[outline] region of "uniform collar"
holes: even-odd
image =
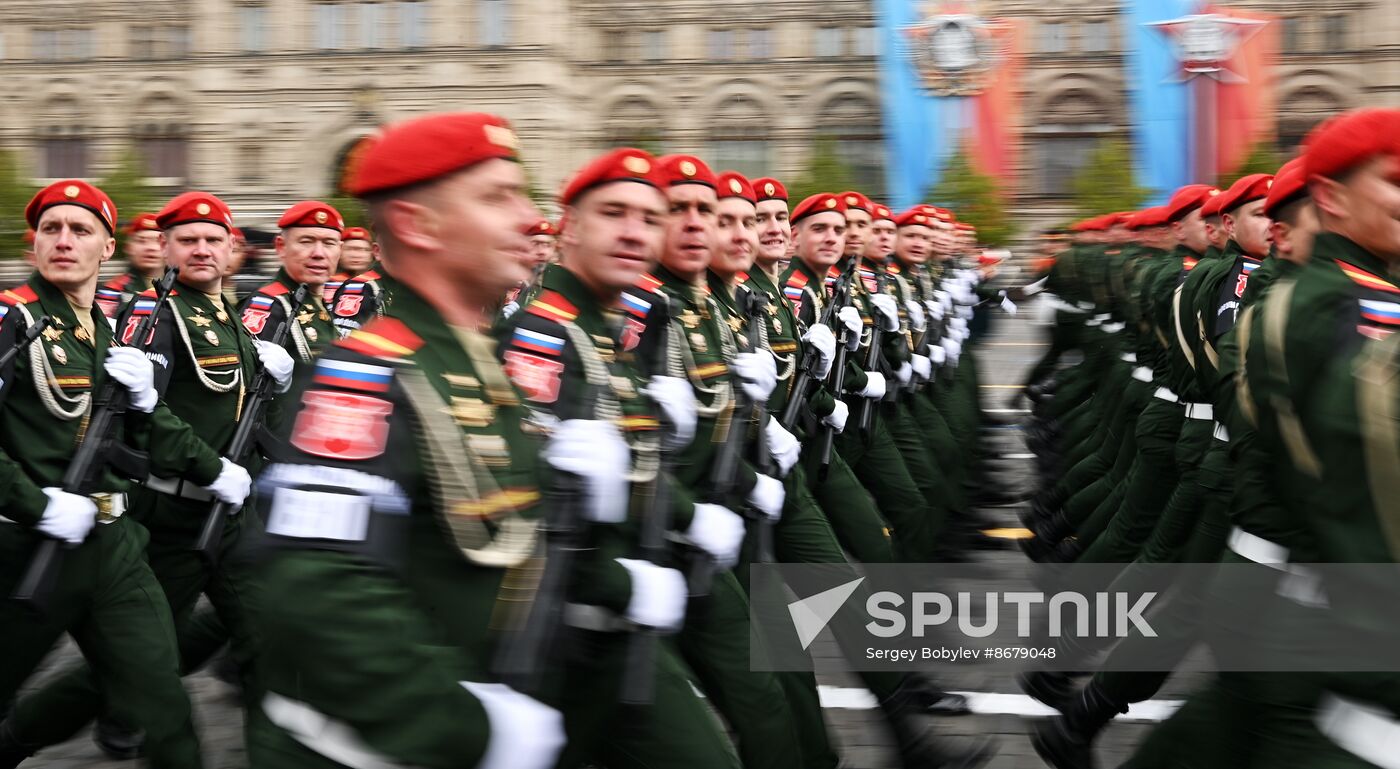
[[[1315,258],[1319,255],[1325,255],[1330,258],[1337,259],[1370,272],[1387,280],[1392,280],[1389,264],[1348,238],[1332,232],[1321,232],[1316,235],[1314,250]]]
[[[709,289],[703,282],[698,286],[676,275],[663,265],[658,265],[653,273],[654,277],[662,283],[663,287],[670,289],[688,303],[698,306],[703,300],[700,292],[704,292]]]
[[[545,268],[541,281],[541,289],[557,292],[578,311],[578,319],[583,327],[594,327],[603,320],[604,307],[600,299],[573,273],[559,264],[552,264]]]
[[[284,267],[279,267],[275,277],[275,281],[287,288],[290,292],[294,292],[300,284],[292,279]],[[308,296],[311,294],[308,291]]]

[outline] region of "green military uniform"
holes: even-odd
[[[382,317],[386,309],[384,292],[380,282],[382,278],[382,267],[376,260],[365,272],[345,278],[339,282],[327,304],[339,336],[343,337],[376,317]]]
[[[65,631],[75,638],[96,675],[97,684],[114,716],[145,730],[151,766],[196,767],[201,764],[187,697],[180,682],[171,612],[144,557],[148,532],[137,522],[122,515],[128,482],[106,469],[100,481],[99,523],[80,546],[67,549],[47,613],[37,618],[13,602],[0,602],[0,700],[8,700]],[[7,596],[21,577],[41,536],[32,531],[48,504],[42,488],[59,486],[90,413],[92,393],[102,388],[106,378],[103,362],[114,339],[104,316],[94,307],[83,324],[63,293],[35,273],[23,287],[0,293],[0,349],[9,349],[18,333],[45,314],[55,323],[0,375],[4,382],[0,395],[0,480],[4,520],[0,522],[0,588]],[[153,416],[128,410],[120,428],[129,443],[140,449],[167,437],[153,425]],[[37,744],[26,732],[27,724],[11,721],[4,726],[20,744]],[[154,419],[164,419],[158,404]]]
[[[275,281],[260,288],[245,298],[239,308],[243,324],[257,338],[269,341],[283,321],[290,325],[283,345],[296,361],[304,365],[310,364],[338,336],[319,291],[309,290],[301,307],[292,307],[291,299],[299,285],[283,269],[279,269]]]
[[[151,288],[153,284],[152,278],[136,271],[134,267],[129,267],[127,271],[98,287],[94,302],[108,319],[116,319],[136,295]]]

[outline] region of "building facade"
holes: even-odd
[[[871,0],[277,0],[160,0],[139,4],[111,0],[0,0],[0,147],[14,151],[24,173],[36,182],[69,176],[100,177],[130,149],[138,150],[152,182],[165,191],[200,187],[228,197],[242,224],[267,226],[290,201],[334,194],[348,148],[386,122],[429,111],[467,109],[497,112],[512,120],[520,134],[533,187],[547,193],[593,152],[620,143],[701,154],[717,166],[790,178],[802,171],[819,139],[828,138],[866,189],[881,194],[883,158],[876,18]],[[1054,211],[1071,176],[1100,137],[1128,134],[1123,24],[1117,2],[1000,0],[979,5],[979,14],[1020,19],[1026,37],[1017,205],[1029,211]],[[1324,115],[1353,106],[1400,103],[1400,0],[1279,0],[1229,5],[1279,15],[1285,50],[1278,69],[1279,143],[1288,148]]]

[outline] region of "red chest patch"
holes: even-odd
[[[270,315],[270,311],[268,310],[249,307],[242,312],[241,320],[250,333],[256,335],[262,332]]]
[[[334,311],[337,316],[344,317],[353,317],[359,313],[363,300],[363,295],[359,294],[346,294],[341,297],[336,304]]]
[[[509,350],[504,353],[504,367],[507,374],[524,393],[528,400],[539,403],[554,403],[558,398],[561,387],[561,375],[566,367],[563,362],[542,357],[514,350]]]
[[[393,404],[380,398],[346,393],[311,390],[303,394],[304,409],[298,414],[290,443],[308,454],[332,459],[355,461],[370,459],[383,454],[386,449],[389,432],[388,417],[392,414]]]

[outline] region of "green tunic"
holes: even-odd
[[[291,324],[283,344],[294,360],[307,366],[332,342],[339,337],[330,314],[324,304],[320,291],[308,289],[305,300],[299,307],[292,307],[291,299],[299,285],[283,269],[279,269],[275,281],[259,288],[244,299],[239,308],[243,324],[253,336],[265,340],[270,340],[282,322]]]

